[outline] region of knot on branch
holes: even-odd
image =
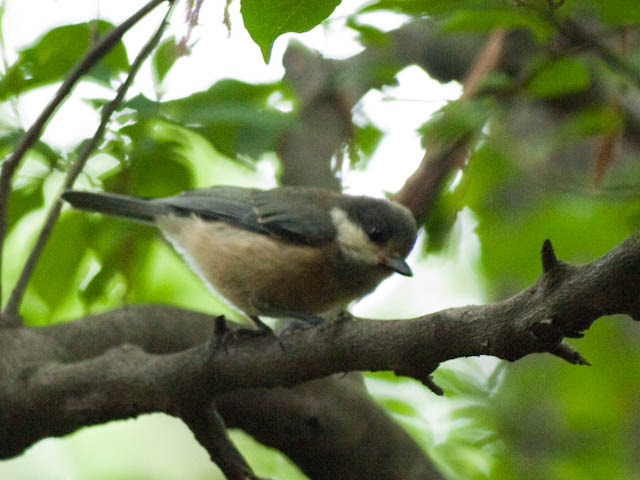
[[[531,333],[537,342],[545,344],[552,344],[554,345],[562,341],[563,335],[554,323],[553,318],[544,318],[544,319],[534,324],[530,327]]]
[[[575,350],[567,344],[563,342],[563,337],[580,338],[584,336],[582,332],[576,331],[562,331],[553,319],[548,317],[530,326],[530,331],[536,342],[540,344],[540,352],[548,352],[561,358],[572,364],[579,365],[590,365],[590,363]]]

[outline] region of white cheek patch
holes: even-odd
[[[371,242],[365,232],[356,224],[350,220],[345,212],[339,208],[334,207],[330,212],[333,223],[337,231],[337,240],[341,250],[345,255],[348,258],[359,263],[374,265],[379,263],[379,250],[377,246]]]

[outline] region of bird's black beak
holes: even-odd
[[[383,262],[384,265],[396,272],[402,275],[412,277],[413,273],[411,269],[407,263],[403,258],[398,258],[386,257]]]

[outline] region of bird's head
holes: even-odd
[[[367,197],[342,195],[331,210],[331,217],[336,229],[336,240],[346,260],[353,263],[370,266],[396,272],[406,276],[411,276],[412,272],[405,259],[415,243],[417,231],[416,221],[410,211],[405,207],[395,202]]]

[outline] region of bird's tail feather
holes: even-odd
[[[68,190],[63,193],[62,198],[69,203],[75,208],[85,210],[111,215],[124,217],[144,222],[153,222],[156,216],[169,213],[169,207],[165,204],[141,198],[111,193],[95,193],[89,192]]]

